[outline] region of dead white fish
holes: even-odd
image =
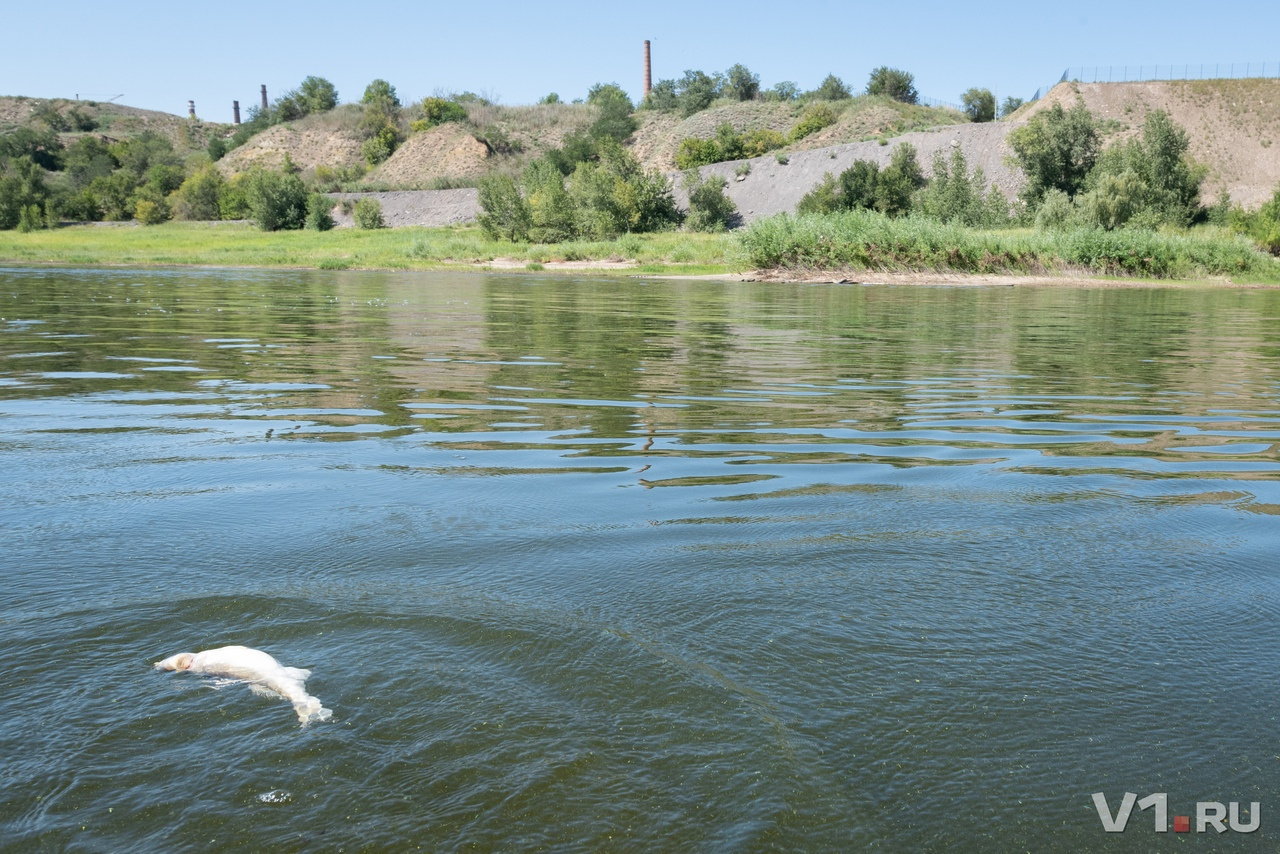
[[[254,693],[265,696],[279,696],[290,701],[302,725],[331,719],[332,711],[322,706],[320,700],[305,691],[305,682],[312,672],[308,670],[283,666],[272,656],[262,651],[242,646],[228,646],[195,653],[179,653],[155,663],[156,670],[180,671],[244,681]]]

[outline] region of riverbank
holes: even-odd
[[[477,226],[409,227],[398,229],[264,232],[247,223],[169,223],[144,228],[127,222],[113,225],[78,225],[28,233],[0,230],[0,262],[86,266],[188,266],[292,268],[334,270],[470,270],[488,268],[510,270],[567,269],[575,273],[730,274],[743,270],[736,239],[726,234],[714,235],[673,232],[628,236],[612,241],[579,241],[550,245],[488,240]]]
[[[490,240],[475,226],[263,232],[248,223],[170,223],[145,228],[132,223],[78,225],[28,233],[0,230],[0,263],[49,266],[279,268],[333,270],[454,270],[592,275],[620,275],[774,282],[1066,287],[1181,285],[1232,287],[1280,287],[1280,262],[1223,235],[1171,236],[1137,232],[1118,233],[1119,261],[1135,262],[1133,271],[1100,255],[1092,265],[1051,254],[1063,238],[1029,232],[981,232],[952,226],[886,221],[893,233],[851,235],[836,248],[829,223],[816,231],[787,216],[775,225],[757,223],[744,233],[714,235],[678,232],[631,235],[610,241],[527,244]],[[1203,247],[1232,250],[1211,253],[1211,264],[1192,263]],[[1167,262],[1155,249],[1191,249]],[[856,263],[863,256],[877,263]],[[1136,254],[1134,241],[1145,241]]]

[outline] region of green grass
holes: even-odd
[[[204,266],[403,270],[472,269],[498,259],[508,259],[524,270],[528,264],[541,264],[550,272],[558,261],[633,261],[646,271],[688,274],[725,273],[740,269],[741,258],[736,241],[731,236],[675,232],[629,235],[614,241],[577,241],[559,244],[533,244],[488,240],[478,227],[418,228],[263,232],[248,224],[171,223],[150,227],[128,225],[80,225],[28,233],[0,230],[0,261],[27,263],[105,266]],[[576,274],[593,272],[575,269]]]
[[[914,217],[891,219],[871,211],[851,211],[832,215],[778,216],[755,222],[741,236],[747,265],[756,268],[833,269],[868,269],[888,271],[932,271],[983,274],[1030,274],[1056,272],[1163,279],[1197,279],[1226,276],[1248,282],[1280,282],[1280,260],[1259,251],[1250,240],[1212,227],[1179,233],[1159,233],[1143,230],[1040,232],[1026,229],[980,230]]]

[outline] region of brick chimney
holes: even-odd
[[[644,40],[644,100],[648,99],[652,86],[650,40]]]

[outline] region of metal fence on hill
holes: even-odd
[[[1280,78],[1280,61],[1274,62],[1253,62],[1161,64],[1130,66],[1124,65],[1071,67],[1065,71],[1057,83],[1072,81],[1084,83],[1123,82],[1140,82],[1164,80],[1204,80],[1219,79]],[[1055,83],[1038,90],[1031,100],[1036,100],[1049,91]]]
[[[940,107],[952,109],[963,112],[964,108],[958,104],[921,95],[917,97],[917,103],[923,105],[931,107]]]

